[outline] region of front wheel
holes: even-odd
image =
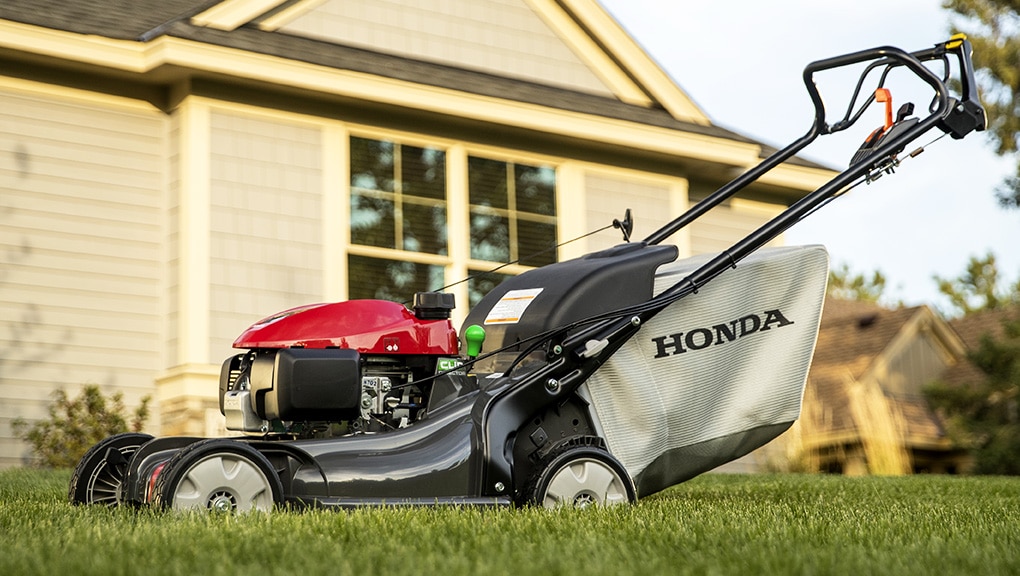
[[[195,443],[184,448],[166,463],[156,481],[154,491],[154,503],[158,506],[178,510],[229,512],[269,511],[282,502],[283,490],[279,477],[266,457],[249,445],[231,440],[213,439]]]
[[[88,450],[75,467],[69,486],[68,499],[71,504],[116,506],[120,504],[119,495],[131,456],[144,444],[151,440],[153,436],[141,433],[130,432],[115,435],[105,438]]]
[[[565,506],[580,508],[591,506],[609,506],[636,502],[636,491],[633,482],[621,463],[600,445],[567,444],[554,450],[540,462],[529,484],[526,495],[529,502],[551,509]]]

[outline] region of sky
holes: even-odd
[[[937,0],[857,0],[853,2],[821,2],[814,0],[691,2],[672,0],[599,0],[608,11],[717,125],[781,148],[807,132],[814,114],[800,74],[811,61],[888,44],[909,51],[924,49],[949,38],[950,15]],[[952,279],[962,274],[970,258],[994,253],[1000,275],[1015,283],[1020,274],[1020,210],[1001,209],[993,193],[996,186],[1015,167],[1015,159],[997,157],[984,134],[973,133],[963,140],[940,139],[915,158],[905,159],[895,174],[855,189],[794,226],[786,235],[787,244],[824,244],[834,266],[845,264],[855,273],[881,272],[887,279],[884,302],[911,305],[928,304],[947,312],[947,300],[939,294],[933,275]],[[882,111],[877,108],[861,119],[859,131],[840,140],[824,137],[800,155],[834,168],[843,169],[866,134],[882,123]],[[828,92],[822,87],[827,106],[844,110],[836,95],[849,99],[849,93]],[[923,112],[926,100],[914,103]],[[901,103],[893,91],[895,107]],[[916,143],[928,143],[927,135]]]

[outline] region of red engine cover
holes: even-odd
[[[401,304],[382,300],[354,300],[337,303],[309,305],[284,311],[259,321],[241,334],[233,344],[235,348],[249,349],[258,348],[287,348],[294,347],[317,348],[335,347],[353,349],[363,354],[418,354],[454,356],[458,354],[459,344],[457,333],[450,320],[421,320]]]

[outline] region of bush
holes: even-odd
[[[12,425],[15,435],[31,444],[33,448],[37,464],[44,467],[58,468],[75,466],[87,450],[97,442],[111,435],[129,431],[140,431],[148,417],[150,397],[146,396],[135,410],[129,424],[124,414],[123,393],[117,392],[106,398],[97,384],[85,384],[78,398],[70,399],[66,391],[60,389],[53,392],[54,400],[48,411],[49,417],[31,424],[20,418],[16,419]]]

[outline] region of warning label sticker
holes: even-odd
[[[486,317],[484,324],[488,325],[497,324],[515,324],[519,322],[525,311],[534,300],[537,295],[542,292],[543,288],[533,288],[535,289],[513,290],[508,292],[495,304]]]

